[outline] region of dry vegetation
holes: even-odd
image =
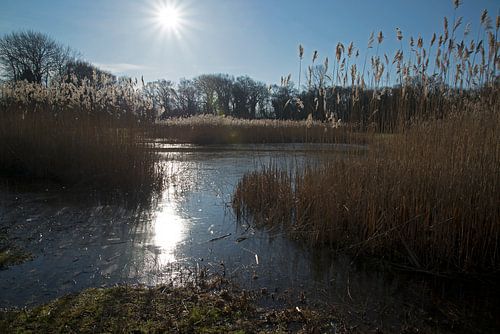
[[[23,82],[12,84],[5,84],[0,87],[0,170],[4,176],[18,176],[30,179],[49,179],[67,185],[79,185],[95,187],[106,190],[119,190],[126,193],[141,193],[150,194],[152,190],[158,190],[162,183],[162,176],[157,163],[159,159],[158,155],[149,148],[142,139],[149,116],[150,109],[135,93],[132,82],[128,82],[119,86],[106,83],[104,78],[98,83],[87,80],[82,83],[74,82],[67,82],[49,87]]]
[[[477,39],[458,14],[460,2],[454,1],[453,21],[443,20],[443,33],[425,43],[422,37],[409,37],[408,46],[401,30],[395,32],[401,48],[392,56],[381,54],[380,47],[385,38],[382,32],[370,35],[361,68],[359,47],[338,43],[334,61],[316,67],[317,52],[313,53],[312,63],[307,72],[307,91],[284,102],[283,109],[294,107],[293,112],[309,115],[305,121],[241,120],[228,117],[200,116],[173,119],[154,124],[156,112],[151,101],[142,95],[138,85],[130,80],[112,82],[106,75],[83,79],[70,78],[46,86],[21,82],[0,85],[0,171],[4,175],[19,175],[31,178],[49,178],[69,184],[90,184],[103,188],[119,188],[127,193],[160,188],[162,176],[157,164],[159,157],[146,143],[145,137],[164,137],[171,141],[196,143],[323,142],[362,142],[367,139],[354,131],[391,133],[390,137],[380,137],[371,143],[369,154],[360,158],[356,155],[293,175],[272,169],[248,175],[242,180],[235,195],[234,204],[237,212],[252,214],[259,222],[284,222],[312,242],[357,245],[372,253],[392,254],[405,259],[405,263],[423,270],[440,269],[464,271],[498,270],[499,173],[499,75],[500,63],[498,38],[500,18],[493,24],[487,12],[481,13]],[[299,47],[299,87],[304,50]],[[282,79],[282,88],[290,87],[289,76]]]
[[[232,333],[236,334],[251,333],[313,333],[328,332],[345,333],[358,331],[348,331],[347,327],[335,314],[321,310],[312,310],[305,306],[291,308],[276,308],[268,311],[257,307],[254,294],[235,288],[219,277],[218,279],[205,279],[201,284],[176,287],[161,285],[153,288],[130,286],[121,286],[102,289],[89,289],[75,295],[68,295],[41,306],[19,310],[0,311],[0,330],[4,333],[174,333]]]
[[[410,37],[405,48],[403,33],[398,29],[395,35],[401,46],[393,56],[379,53],[385,37],[382,32],[371,35],[362,58],[355,45],[338,43],[333,61],[316,66],[317,52],[313,53],[312,63],[307,72],[307,92],[292,92],[282,109],[289,109],[288,117],[304,121],[248,120],[205,115],[155,122],[156,110],[132,80],[111,83],[105,76],[79,80],[74,78],[47,86],[22,82],[0,84],[0,175],[32,179],[51,179],[71,186],[80,185],[146,195],[161,189],[163,178],[158,155],[147,143],[152,136],[174,142],[207,144],[282,142],[368,143],[369,150],[336,157],[323,165],[306,168],[294,174],[273,167],[245,175],[239,183],[233,198],[233,206],[239,218],[249,217],[260,226],[280,226],[287,233],[313,247],[329,247],[382,257],[405,268],[433,274],[488,273],[498,277],[500,270],[500,98],[499,16],[494,27],[486,11],[480,15],[480,28],[471,36],[471,30],[457,14],[460,2],[456,0],[453,22],[444,21],[444,30],[425,44],[422,37]],[[213,291],[161,286],[153,289],[123,287],[87,290],[76,296],[68,296],[29,310],[0,312],[0,327],[4,332],[104,331],[185,332],[277,332],[290,330],[290,323],[299,323],[304,331],[332,330],[329,317],[305,317],[303,311],[268,314],[259,313],[244,295],[221,290]],[[301,82],[304,49],[299,47],[299,90]],[[10,250],[3,246],[4,263],[13,262]],[[284,91],[291,86],[289,76],[281,80]]]
[[[462,19],[456,16],[450,27],[445,17],[443,33],[437,38],[435,33],[426,50],[421,36],[416,41],[410,37],[411,54],[404,59],[402,43],[394,58],[400,87],[390,89],[381,87],[385,66],[380,56],[372,56],[373,76],[364,77],[364,71],[358,72],[353,64],[351,89],[343,91],[344,96],[338,99],[339,104],[350,109],[358,122],[366,128],[372,121],[375,129],[383,129],[393,134],[378,136],[369,144],[369,152],[363,156],[356,154],[332,161],[322,166],[309,168],[294,175],[272,168],[246,175],[238,185],[232,204],[240,216],[252,216],[257,224],[270,225],[279,224],[292,234],[315,245],[327,244],[382,256],[401,265],[426,272],[486,272],[498,274],[500,267],[500,144],[500,91],[498,72],[500,68],[498,33],[500,26],[499,16],[493,29],[488,13],[483,11],[478,35],[487,36],[487,41],[467,40],[471,27],[465,27],[463,41],[457,38]],[[337,81],[347,80],[348,75],[342,60],[343,44],[337,47]],[[435,68],[430,71],[429,60],[435,42],[434,57]],[[366,52],[372,48],[375,38],[372,33]],[[403,41],[402,32],[397,30],[397,39]],[[380,32],[377,41],[381,43],[384,37]],[[370,89],[365,88],[365,80],[370,83]],[[385,64],[389,65],[388,57],[384,56]],[[454,0],[456,11],[460,3]],[[367,99],[367,91],[373,96]]]
[[[241,180],[234,197],[234,208],[241,214],[251,214],[259,224],[284,224],[286,229],[295,236],[305,239],[314,245],[328,244],[340,247],[354,247],[358,250],[400,260],[416,269],[474,272],[479,271],[498,271],[500,267],[499,249],[500,223],[499,201],[500,197],[500,116],[497,112],[479,111],[475,113],[462,113],[445,120],[419,125],[404,133],[372,143],[366,156],[353,155],[333,161],[318,168],[309,168],[292,176],[274,169],[248,174]]]
[[[345,44],[341,42],[337,43],[333,60],[327,57],[320,63],[318,51],[313,51],[311,63],[307,68],[305,90],[288,101],[290,105],[295,105],[300,113],[322,120],[336,120],[340,119],[351,127],[362,131],[371,130],[382,132],[390,132],[399,131],[419,121],[441,118],[451,112],[464,110],[469,102],[480,98],[490,106],[494,105],[488,99],[495,99],[498,92],[500,63],[498,38],[500,26],[500,15],[494,24],[486,9],[481,13],[477,31],[459,15],[461,1],[453,0],[453,21],[443,18],[443,31],[439,34],[434,33],[427,41],[421,36],[407,36],[397,27],[395,37],[400,47],[392,53],[383,49],[383,44],[387,37],[382,31],[371,33],[366,46],[358,46],[353,43]],[[304,88],[300,85],[304,52],[304,48],[299,45],[299,90]],[[281,80],[283,87],[290,87],[291,73]]]
[[[269,143],[313,142],[322,143],[337,143],[364,142],[366,137],[362,134],[349,131],[347,127],[339,122],[321,122],[310,119],[304,121],[278,120],[265,119],[257,120],[238,119],[230,117],[207,115],[200,115],[187,118],[174,118],[158,123],[153,136],[180,143],[213,144]]]

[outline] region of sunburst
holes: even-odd
[[[180,29],[182,22],[182,13],[179,8],[169,5],[171,6],[165,6],[159,7],[156,16],[157,23],[164,29],[168,30],[173,31]]]

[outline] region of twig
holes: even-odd
[[[231,236],[231,233],[228,233],[228,234],[218,237],[216,237],[212,239],[211,239],[207,242],[212,242],[220,240],[228,237]]]

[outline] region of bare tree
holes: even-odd
[[[247,76],[242,76],[237,78],[233,86],[232,92],[233,96],[233,116],[244,118],[256,118],[257,108],[263,109],[269,96],[268,90],[265,84],[258,82]]]
[[[144,93],[152,100],[154,105],[156,109],[162,110],[162,117],[172,116],[174,112],[177,97],[177,93],[175,90],[173,82],[169,80],[159,80],[147,83],[144,88]]]
[[[271,104],[274,111],[274,116],[278,119],[299,119],[304,118],[298,105],[297,101],[293,97],[298,95],[297,89],[294,89],[293,84],[289,82],[285,84],[280,86],[274,85],[271,88]]]
[[[202,112],[206,114],[217,114],[217,108],[216,104],[217,98],[215,87],[215,85],[213,82],[213,75],[204,74],[195,78],[194,81],[195,86],[198,91],[201,98]]]
[[[234,78],[227,74],[214,74],[211,75],[215,90],[217,98],[217,108],[218,114],[227,115],[231,115],[232,112],[230,107],[232,96],[232,89]]]
[[[233,77],[227,74],[203,74],[194,79],[195,84],[201,95],[202,99],[204,113],[218,115],[231,115],[232,86],[234,81]]]
[[[13,32],[3,36],[0,40],[0,68],[3,77],[9,80],[26,80],[30,82],[47,84],[53,75],[62,73],[67,62],[74,57],[74,53],[71,49],[60,44],[48,36],[39,32],[28,30],[29,31]]]
[[[188,115],[193,115],[199,113],[201,109],[200,102],[200,93],[192,80],[181,79],[178,85],[177,90],[178,99],[177,100],[177,108],[181,114]]]
[[[98,88],[102,86],[107,82],[113,83],[117,80],[116,76],[108,72],[103,70],[89,62],[82,60],[70,60],[66,62],[63,68],[62,76],[60,78],[61,81],[72,82],[76,84],[81,84],[85,80],[87,80]]]

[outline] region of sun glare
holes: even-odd
[[[164,28],[171,30],[175,30],[179,28],[181,16],[181,14],[178,8],[172,7],[162,7],[161,9],[160,7],[157,16],[158,23]]]
[[[171,36],[172,35],[180,38],[181,35],[185,29],[186,23],[185,12],[183,8],[176,3],[172,2],[170,3],[165,3],[157,5],[154,10],[153,18],[154,18],[156,27],[164,34]]]
[[[193,26],[192,10],[191,11],[187,1],[175,0],[152,0],[152,3],[146,14],[151,28],[153,28],[156,35],[159,40],[169,39],[185,40]]]

